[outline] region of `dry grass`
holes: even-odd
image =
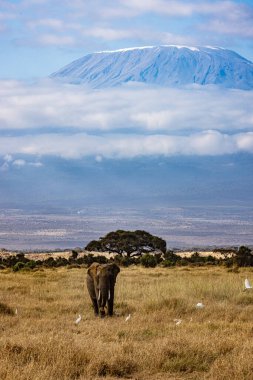
[[[116,378],[145,380],[186,379],[247,379],[251,380],[253,371],[253,328],[252,324],[253,306],[253,292],[243,292],[243,282],[246,276],[253,280],[253,270],[242,270],[238,273],[228,273],[224,268],[199,268],[147,269],[135,267],[121,270],[116,286],[115,317],[102,319],[94,318],[85,286],[86,269],[71,269],[63,268],[14,273],[8,270],[0,272],[0,332],[0,378],[4,380],[45,380],[98,379],[105,376],[107,380]],[[200,310],[195,308],[195,304],[200,301],[204,302],[205,308]],[[77,326],[74,322],[80,312],[83,321]],[[175,318],[183,319],[181,324],[175,325]],[[130,312],[132,317],[126,323],[125,318]]]

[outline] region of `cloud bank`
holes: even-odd
[[[71,159],[93,156],[98,162],[105,158],[132,158],[140,156],[209,155],[233,154],[241,152],[253,153],[253,92],[248,91],[220,89],[213,87],[196,86],[177,89],[170,89],[131,84],[118,88],[99,90],[93,90],[86,87],[64,84],[48,80],[38,83],[29,84],[13,81],[1,81],[0,86],[0,155],[3,159],[2,164],[4,170],[11,164],[20,168],[27,164],[17,155],[45,156],[56,156]],[[39,162],[35,166],[42,166]]]

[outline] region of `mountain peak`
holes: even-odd
[[[113,53],[130,51],[137,50],[152,49],[156,49],[170,47],[179,49],[184,48],[194,51],[199,51],[199,48],[197,47],[192,47],[184,45],[160,45],[156,46],[148,46],[132,47],[119,49],[113,50],[108,50],[96,52],[94,52],[98,54],[103,53]],[[213,47],[213,49],[217,49],[215,48]]]
[[[181,45],[161,45],[157,46],[151,46],[133,47],[109,51],[102,51],[86,55],[64,67],[50,76],[56,78],[72,83],[84,83],[96,88],[109,87],[117,86],[127,82],[142,82],[161,86],[176,87],[195,83],[201,85],[211,84],[229,88],[248,89],[253,89],[253,63],[249,61],[233,51],[219,47],[208,46],[200,47],[196,47]]]

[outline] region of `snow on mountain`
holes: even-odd
[[[52,78],[57,78],[72,83],[84,83],[96,88],[117,86],[127,82],[141,82],[171,87],[175,87],[195,83],[202,85],[213,84],[229,88],[246,89],[248,90],[253,89],[253,63],[234,52],[226,49],[208,46],[206,47],[192,47],[172,45],[164,46],[147,46],[135,48],[129,48],[112,51],[102,51],[87,55],[69,64],[51,75]]]

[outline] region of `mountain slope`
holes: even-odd
[[[236,53],[226,49],[210,47],[190,47],[169,45],[165,46],[133,48],[89,54],[69,64],[51,75],[52,78],[58,78],[73,83],[85,83],[97,88],[102,87],[113,87],[128,82],[133,81],[172,87],[195,83],[202,85],[211,84],[219,85],[229,88],[248,89],[253,89],[253,63],[247,60]]]

